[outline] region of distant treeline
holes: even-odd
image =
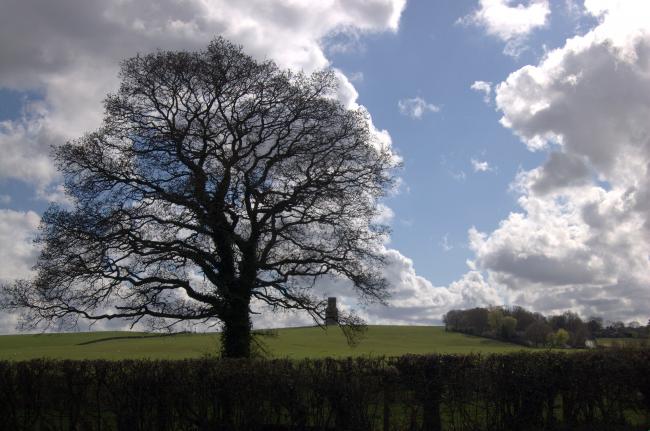
[[[624,337],[647,338],[650,334],[650,323],[644,327],[636,321],[626,325],[622,322],[610,322],[604,325],[601,317],[591,317],[584,321],[577,313],[567,312],[559,315],[545,316],[540,313],[532,312],[518,306],[512,307],[493,307],[483,308],[479,307],[465,310],[451,310],[443,318],[446,330],[487,337],[538,347],[585,347],[589,340],[596,338],[620,338]]]
[[[58,361],[0,362],[0,430],[25,431],[114,430],[118,431],[243,430],[251,431],[310,430],[347,430],[351,431],[392,430],[435,431],[524,430],[646,430],[650,413],[650,351],[638,349],[580,351],[570,355],[560,352],[525,352],[497,355],[442,355],[327,360],[224,360],[212,359],[172,361]]]

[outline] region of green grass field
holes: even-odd
[[[629,338],[598,338],[597,342],[599,346],[610,347],[649,347],[649,339]]]
[[[277,336],[259,337],[273,358],[305,358],[340,357],[370,355],[376,356],[383,355],[389,356],[406,354],[445,353],[502,353],[526,349],[521,346],[484,338],[445,332],[443,327],[401,326],[370,326],[363,340],[355,347],[349,347],[339,328],[325,330],[318,328],[290,328],[277,330]],[[129,332],[93,332],[79,333],[0,336],[0,360],[23,360],[37,358],[78,359],[137,359],[141,358],[166,359],[198,358],[207,355],[214,355],[219,349],[219,334],[183,334],[165,335]]]

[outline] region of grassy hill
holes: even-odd
[[[339,328],[324,330],[317,328],[289,328],[277,330],[277,337],[260,337],[272,357],[311,358],[371,355],[399,355],[409,353],[419,354],[432,353],[499,353],[522,350],[521,346],[484,338],[445,332],[443,327],[401,326],[370,326],[364,338],[358,346],[349,348]],[[196,358],[216,353],[219,348],[219,335],[215,333],[201,334],[184,333],[168,335],[127,332],[91,332],[79,333],[0,336],[0,359],[21,360],[44,357],[66,359],[134,359],[138,358],[167,359]]]

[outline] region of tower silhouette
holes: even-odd
[[[325,314],[325,322],[326,326],[337,325],[338,323],[338,315],[337,302],[336,297],[328,297],[328,303]]]

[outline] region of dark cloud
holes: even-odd
[[[565,187],[569,187],[587,184],[591,178],[591,172],[584,159],[579,156],[556,151],[551,153],[548,159],[538,171],[538,175],[533,181],[530,187],[533,192],[539,194],[545,194]]]

